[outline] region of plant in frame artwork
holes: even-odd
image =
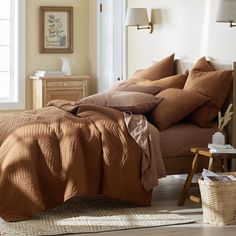
[[[40,53],[73,53],[73,7],[66,7],[56,6],[58,7],[50,6],[41,6],[40,9]]]

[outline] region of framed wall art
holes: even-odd
[[[73,53],[73,7],[55,6],[57,7],[51,6],[41,6],[40,9],[40,53]]]

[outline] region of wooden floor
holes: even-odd
[[[235,236],[236,230],[236,225],[226,226],[222,227],[218,226],[214,226],[202,223],[202,212],[201,205],[188,201],[186,202],[185,206],[181,207],[177,206],[178,197],[184,181],[173,176],[169,176],[159,181],[160,182],[159,186],[155,189],[153,196],[153,205],[158,206],[164,210],[168,210],[172,212],[187,216],[196,221],[195,223],[182,225],[161,227],[130,230],[126,230],[109,232],[102,233],[88,234],[76,234],[74,235],[83,236],[128,236],[132,235],[141,236],[155,236],[159,235],[164,236],[212,236]]]

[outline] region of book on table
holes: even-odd
[[[208,144],[208,148],[209,148],[211,153],[230,153],[234,154],[235,153],[236,155],[236,149],[232,146],[229,144],[221,145],[223,144]]]
[[[61,77],[65,76],[65,73],[62,71],[49,71],[39,70],[34,72],[34,76],[41,77]]]

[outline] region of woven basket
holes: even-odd
[[[203,214],[203,222],[218,225],[223,225],[232,224],[236,223],[236,181],[229,182],[217,181],[211,181],[199,179],[198,181],[200,189],[202,202]]]

